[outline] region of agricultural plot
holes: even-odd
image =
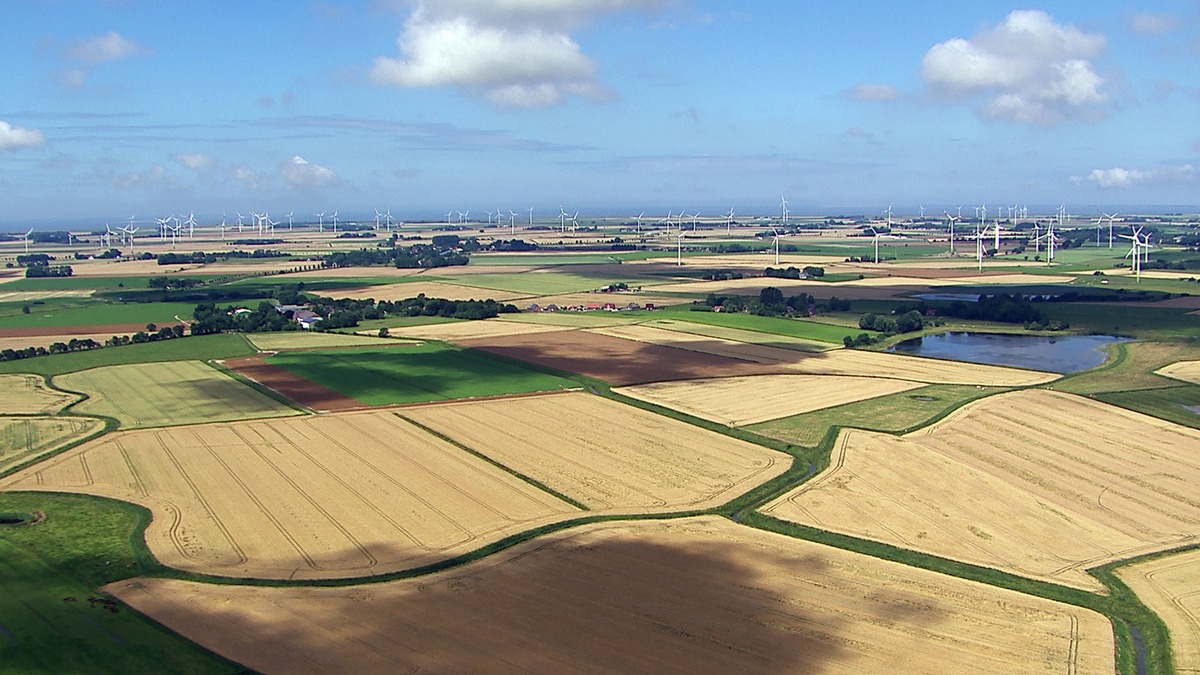
[[[1103,586],[1083,570],[1103,563],[1194,541],[1200,534],[1200,502],[1189,487],[1200,480],[1200,432],[1083,398],[1039,389],[999,395],[968,405],[934,426],[900,438],[850,429],[839,436],[829,468],[813,480],[767,505],[763,511],[779,518],[1079,588],[1101,592]]]
[[[91,369],[59,376],[54,382],[65,388],[89,394],[89,398],[76,405],[75,411],[114,417],[126,428],[148,427],[295,415],[299,412],[197,360],[158,363],[122,365]]]
[[[521,312],[523,313],[505,315],[504,322],[524,323],[567,328],[591,328],[636,323],[645,319],[645,313],[617,312]]]
[[[78,395],[56,390],[49,387],[42,376],[33,374],[0,374],[0,414],[49,414],[58,412],[77,399]]]
[[[824,343],[833,346],[842,347],[844,336],[862,333],[874,334],[874,331],[863,331],[856,326],[852,329],[845,326],[838,326],[810,320],[800,320],[775,317],[765,317],[742,313],[712,312],[693,312],[682,307],[670,308],[662,315],[664,320],[671,320],[734,329]]]
[[[229,333],[197,336],[109,348],[89,350],[38,358],[0,362],[0,373],[34,373],[46,376],[53,376],[106,366],[126,364],[189,360],[203,361],[249,355],[256,351],[241,335]]]
[[[749,343],[638,324],[593,329],[590,331],[603,335],[685,350],[715,355],[767,365],[776,365],[789,363],[799,359],[802,355],[796,351],[766,345]]]
[[[694,335],[804,352],[822,352],[836,347],[831,343],[787,335],[780,335],[718,325],[708,325],[689,321],[671,320],[649,320],[645,325]]]
[[[608,283],[623,281],[633,286],[641,285],[638,281],[627,277],[610,279],[554,270],[534,270],[518,274],[507,271],[496,273],[471,273],[463,274],[456,270],[439,269],[439,275],[451,281],[480,288],[482,293],[486,293],[489,289],[495,291],[506,291],[531,296],[544,296],[593,290]]]
[[[283,351],[301,349],[376,346],[411,344],[409,341],[341,333],[302,331],[275,332],[247,334],[246,338],[260,351]]]
[[[1184,361],[1174,363],[1163,367],[1155,371],[1157,374],[1195,384],[1200,384],[1200,361]]]
[[[654,383],[614,389],[618,393],[729,426],[742,426],[814,411],[919,388],[923,384],[890,379],[843,376],[778,375],[752,376]]]
[[[1004,367],[851,349],[838,349],[818,354],[800,355],[794,363],[786,364],[787,368],[796,372],[811,374],[848,375],[890,378],[935,384],[968,384],[1003,387],[1026,386],[1048,383],[1059,378],[1059,374]]]
[[[463,321],[394,328],[389,328],[389,335],[399,337],[448,341],[466,340],[510,335],[529,334],[562,330],[562,327],[537,325],[521,322],[511,322],[493,318],[485,320]]]
[[[669,380],[706,378],[718,374],[730,376],[787,372],[782,366],[757,364],[749,361],[619,338],[586,331],[563,330],[551,333],[510,335],[459,341],[464,346],[598,379],[617,386]]]
[[[151,550],[162,563],[188,571],[238,577],[283,578],[331,578],[373,575],[426,564],[474,549],[508,535],[579,513],[577,508],[385,411],[145,430],[109,435],[1,480],[0,489],[29,489],[93,494],[139,503],[155,513],[145,537]]]
[[[611,671],[615,672],[860,673],[883,672],[1095,673],[1114,672],[1112,629],[1104,615],[1076,607],[745,527],[715,516],[677,520],[593,524],[537,539],[468,566],[422,578],[347,588],[264,588],[141,578],[110,584],[103,590],[202,645],[261,672],[491,672],[499,669],[526,672]]]
[[[0,475],[17,466],[25,463],[74,441],[82,439],[102,429],[104,425],[102,420],[91,418],[57,417],[0,417]]]
[[[642,306],[652,304],[659,308],[670,305],[690,302],[686,299],[677,297],[658,296],[640,293],[610,293],[592,292],[590,293],[573,293],[528,297],[520,302],[514,303],[523,308],[532,303],[545,307],[553,304],[561,308],[597,305],[601,307],[610,303],[622,310],[627,310],[628,306],[632,303]]]
[[[418,279],[398,283],[332,291],[324,291],[320,294],[335,298],[365,299],[369,298],[379,301],[397,301],[415,297],[420,294],[433,298],[443,298],[451,300],[483,300],[490,299],[500,302],[509,302],[528,295],[523,293],[484,289],[470,286],[436,281],[427,281]]]
[[[561,395],[429,406],[407,409],[402,415],[578,501],[595,511],[654,512],[713,507],[785,471],[792,461],[786,455],[590,394],[573,393]]]
[[[1170,632],[1175,671],[1179,673],[1200,673],[1200,550],[1192,550],[1132,565],[1117,568],[1116,573],[1136,594],[1138,598],[1162,619]]]
[[[370,406],[418,403],[444,400],[521,394],[579,388],[577,382],[535,371],[518,364],[489,357],[485,354],[441,344],[422,344],[414,346],[398,346],[382,348],[284,352],[267,358],[264,363],[286,370],[299,378]]]

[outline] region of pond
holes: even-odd
[[[1007,366],[1061,373],[1069,373],[1083,371],[1103,364],[1107,357],[1105,347],[1124,339],[1112,336],[1080,336],[1074,335],[1052,336],[963,332],[948,332],[904,341],[889,348],[891,352],[967,362]]]

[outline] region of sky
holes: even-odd
[[[791,213],[869,212],[889,206],[905,215],[980,204],[1099,210],[1198,210],[1200,195],[1200,0],[1049,2],[1018,6],[989,0],[829,3],[786,0],[432,0],[296,1],[6,0],[0,38],[0,229],[57,223],[86,226],[194,212],[203,223],[261,210],[307,222],[319,211],[372,222],[376,208],[408,221],[470,210],[472,220],[498,210],[550,218],[561,208],[585,216],[690,213],[774,214],[785,197]]]

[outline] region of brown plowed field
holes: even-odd
[[[620,386],[660,381],[795,372],[775,365],[768,365],[695,351],[690,351],[581,331],[557,331],[551,333],[501,336],[458,341],[461,345],[602,380],[616,386]]]
[[[261,356],[253,356],[225,360],[221,363],[235,372],[264,386],[310,409],[323,412],[354,410],[369,407],[358,401],[278,367],[264,362]]]
[[[779,518],[1092,591],[1103,591],[1103,585],[1084,570],[1108,562],[1200,540],[1200,501],[1191,487],[1200,482],[1200,431],[1069,394],[1033,389],[985,398],[968,405],[933,426],[902,437],[856,430],[845,430],[836,443],[828,470],[764,507],[763,511]]]
[[[1112,673],[1114,648],[1110,621],[1092,611],[746,527],[714,516],[677,520],[593,524],[539,538],[465,567],[415,579],[346,588],[273,588],[206,584],[168,579],[132,579],[105,586],[104,590],[195,642],[260,672],[315,673],[482,672],[798,673],[857,674],[866,673]]]

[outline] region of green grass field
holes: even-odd
[[[1009,389],[966,385],[930,385],[913,390],[748,426],[748,430],[773,438],[808,447],[819,445],[833,426],[850,427],[892,433],[904,433],[920,427],[977,398],[1003,392]]]
[[[286,350],[343,347],[389,346],[403,343],[398,340],[390,338],[381,338],[351,333],[300,331],[267,332],[247,334],[246,338],[258,349],[264,351],[282,351]]]
[[[71,408],[81,413],[113,417],[120,422],[122,428],[141,428],[296,415],[298,411],[275,400],[246,384],[200,361],[170,361],[153,363],[116,365],[85,370],[56,377],[54,384],[64,389],[86,393],[90,397]]]
[[[577,382],[528,369],[509,361],[502,361],[484,353],[441,344],[430,343],[416,346],[318,351],[288,352],[268,357],[267,362],[369,405],[399,404],[577,388]]]
[[[1143,390],[1100,393],[1093,396],[1097,399],[1115,405],[1179,424],[1200,429],[1200,385],[1183,385]]]
[[[19,279],[4,285],[5,290],[15,291],[92,289],[96,290],[117,291],[121,289],[140,290],[148,289],[150,280],[155,276],[82,276],[76,277]],[[177,276],[207,281],[218,278],[224,275],[206,274],[183,274]],[[171,268],[163,267],[164,273]]]
[[[809,353],[813,353],[825,351],[834,347],[830,343],[795,337],[692,322],[681,320],[652,320],[645,322],[645,325],[691,334],[739,342],[769,346]]]
[[[224,359],[254,354],[257,350],[242,336],[237,334],[216,334],[130,345],[0,362],[0,373],[29,373],[51,376],[104,366],[134,363],[146,363],[164,361]]]
[[[98,325],[123,324],[142,324],[153,323],[163,326],[177,323],[175,315],[190,321],[196,303],[108,303],[96,301],[75,303],[49,303],[42,305],[32,305],[30,314],[15,313],[0,317],[0,329],[33,328],[53,328]]]
[[[846,335],[855,336],[866,331],[800,319],[788,319],[772,317],[764,317],[740,313],[693,312],[688,309],[688,304],[666,308],[660,312],[661,318],[753,331],[840,345]]]
[[[0,527],[0,671],[7,673],[238,673],[246,670],[174,634],[121,605],[114,605],[116,612],[87,599],[105,597],[95,590],[104,584],[155,570],[141,541],[141,532],[149,521],[149,512],[132,505],[92,497],[35,493],[0,493],[0,513],[26,514],[39,511],[45,514],[43,522],[21,527]]]

